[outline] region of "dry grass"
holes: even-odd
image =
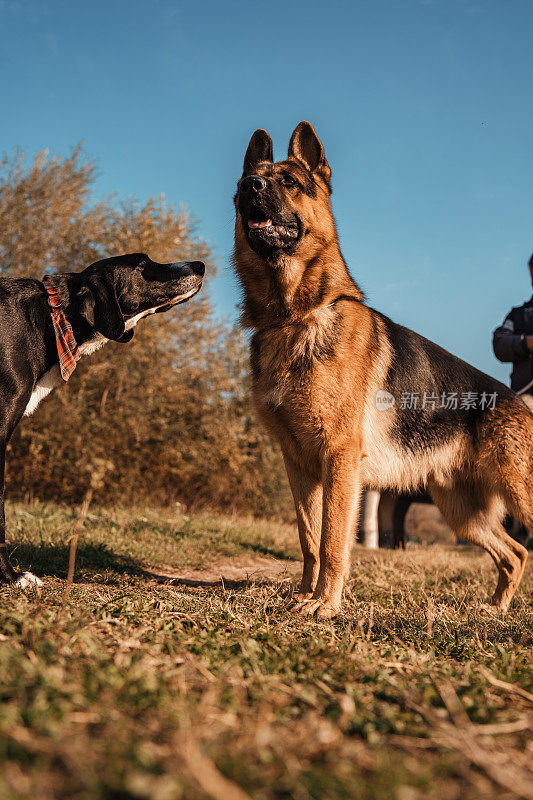
[[[532,798],[531,585],[530,572],[506,618],[490,615],[481,606],[494,582],[493,568],[486,556],[464,548],[429,547],[373,554],[356,547],[342,618],[328,624],[300,621],[285,610],[293,581],[294,559],[299,554],[293,527],[206,515],[190,517],[164,512],[93,511],[78,547],[76,580],[66,604],[62,604],[73,515],[57,507],[19,506],[10,515],[12,538],[18,540],[14,558],[47,578],[41,598],[3,591],[0,616],[1,744],[0,798],[115,798],[256,800],[289,799],[478,800],[482,798]],[[198,585],[183,585],[178,576],[196,577]],[[232,583],[218,581],[231,568]],[[146,564],[165,566],[147,571]]]

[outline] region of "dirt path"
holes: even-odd
[[[233,558],[227,561],[218,562],[209,569],[199,569],[181,568],[177,570],[171,566],[143,564],[143,570],[154,578],[162,582],[174,582],[193,586],[200,585],[211,585],[223,583],[227,585],[243,582],[261,582],[294,577],[300,572],[302,566],[300,562],[287,559],[280,560],[271,558],[258,557],[253,559],[243,559]]]

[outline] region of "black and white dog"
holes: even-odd
[[[0,278],[0,585],[15,583],[23,588],[32,585],[40,585],[41,581],[30,573],[17,573],[9,561],[5,538],[4,490],[5,453],[8,441],[21,418],[32,413],[42,399],[66,379],[81,356],[90,354],[108,341],[127,342],[133,338],[133,329],[140,319],[150,314],[165,311],[195,295],[201,288],[205,265],[199,261],[164,264],[155,263],[147,255],[136,253],[98,261],[79,273],[67,273],[48,276],[43,282],[27,278]]]

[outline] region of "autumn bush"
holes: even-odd
[[[248,393],[246,348],[240,330],[217,319],[211,302],[208,278],[202,294],[168,314],[154,316],[137,327],[133,341],[127,345],[111,343],[80,364],[67,385],[56,390],[17,429],[9,447],[7,466],[8,497],[48,499],[72,503],[82,499],[95,473],[104,478],[98,481],[97,500],[103,503],[180,503],[187,508],[212,507],[264,515],[291,516],[291,504],[281,459],[274,446],[255,421]],[[215,274],[214,258],[206,241],[199,237],[195,222],[184,208],[177,210],[158,197],[144,203],[112,197],[93,202],[95,166],[78,147],[67,157],[53,157],[41,152],[29,166],[21,153],[0,162],[0,274],[41,278],[46,273],[77,271],[98,258],[126,252],[146,252],[156,261],[196,259],[206,261],[208,277]]]

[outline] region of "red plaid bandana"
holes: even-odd
[[[56,343],[59,359],[60,370],[62,378],[66,383],[76,367],[76,363],[81,356],[79,352],[77,344],[75,340],[72,328],[62,308],[61,301],[58,293],[48,277],[44,277],[43,281],[47,294],[51,316],[56,338]]]

